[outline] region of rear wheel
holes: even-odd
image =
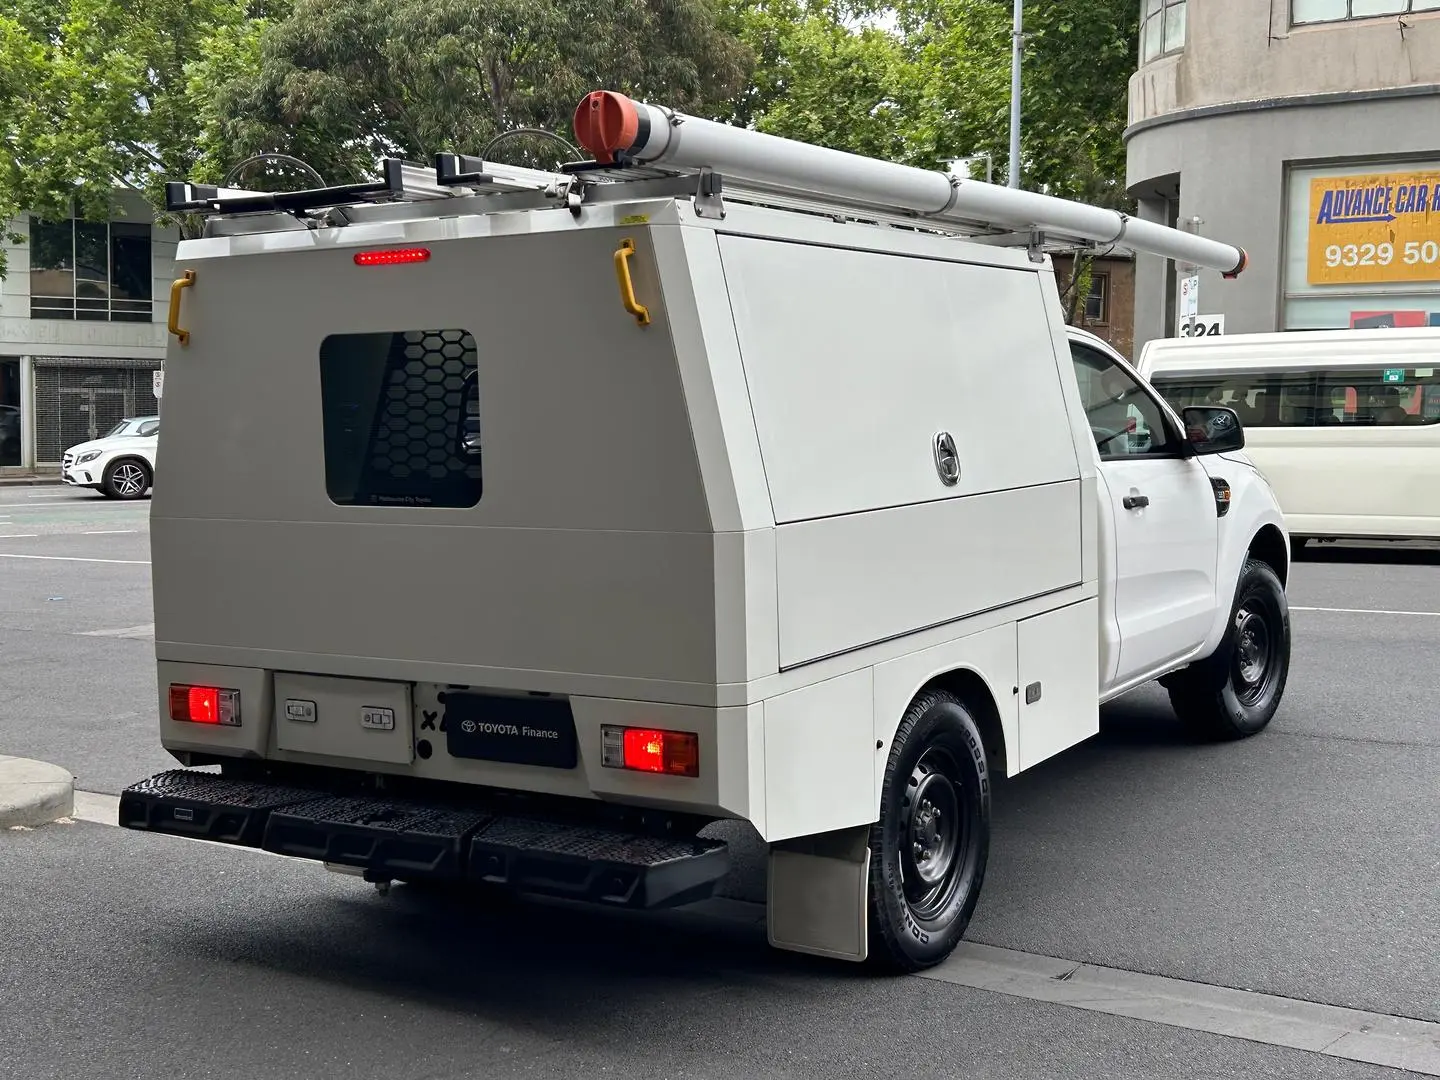
[[[1287,682],[1291,640],[1287,598],[1277,575],[1268,564],[1248,558],[1240,576],[1229,629],[1214,655],[1173,676],[1168,685],[1172,706],[1180,719],[1206,736],[1224,739],[1246,738],[1266,728],[1278,708]]]
[[[893,971],[917,971],[940,963],[958,946],[978,901],[988,856],[990,820],[989,779],[984,745],[973,716],[959,698],[945,691],[928,691],[913,701],[900,723],[887,762],[879,819],[870,831],[871,863],[869,893],[870,958],[876,966]]]
[[[101,486],[101,491],[109,497],[127,500],[139,499],[151,485],[151,478],[149,470],[144,463],[133,459],[123,459],[113,463],[106,469]]]

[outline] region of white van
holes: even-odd
[[[1176,410],[1195,405],[1223,405],[1235,409],[1246,431],[1246,452],[1274,488],[1297,549],[1308,539],[1404,540],[1440,538],[1440,327],[1295,332],[1154,340],[1143,346],[1138,368]]]

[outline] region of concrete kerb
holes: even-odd
[[[0,754],[0,830],[15,828],[34,828],[72,815],[74,808],[74,776],[65,769],[45,762]]]
[[[9,476],[0,475],[0,487],[15,486],[60,486],[64,483],[58,475],[31,475]]]

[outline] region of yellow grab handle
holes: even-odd
[[[615,269],[621,293],[622,302],[627,312],[634,316],[640,326],[650,323],[648,308],[640,304],[636,298],[628,261],[630,256],[635,253],[636,248],[633,239],[625,238],[614,254]]]
[[[181,300],[183,289],[193,286],[196,278],[195,270],[185,270],[180,278],[173,281],[171,286],[168,325],[169,333],[176,336],[182,346],[187,345],[190,337],[189,331],[180,328],[179,323]]]

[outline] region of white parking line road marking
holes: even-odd
[[[48,499],[69,497],[73,497],[73,492],[66,490],[65,491],[41,493],[27,493],[27,498],[34,499]]]
[[[85,563],[95,563],[129,565],[150,565],[150,560],[134,560],[90,558],[6,553],[0,553],[0,558],[51,561],[65,561]]]
[[[1440,1024],[1099,966],[964,941],[946,962],[918,976],[929,980],[1251,1041],[1440,1077]],[[118,797],[75,790],[73,818],[118,827]],[[764,913],[761,905],[734,903],[739,912],[711,911],[709,905],[696,905],[718,918],[753,922]]]
[[[30,538],[36,538],[39,534],[0,534],[0,540],[7,539]]]
[[[134,534],[139,530],[129,529],[122,529],[120,530],[93,530],[84,532],[83,535],[109,535]]]
[[[154,634],[154,623],[118,629],[104,630],[95,630],[82,633],[82,636],[106,636],[120,638],[142,639],[153,638]]]
[[[1359,1061],[1440,1077],[1440,1024],[1162,977],[963,942],[950,959],[920,977],[1035,1000]]]
[[[1376,609],[1362,609],[1319,607],[1291,606],[1290,611],[1354,614],[1385,615],[1422,617],[1440,617],[1440,611],[1419,611]]]

